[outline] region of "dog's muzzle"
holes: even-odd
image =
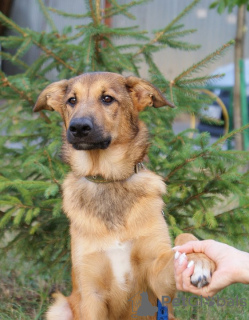
[[[81,118],[75,118],[70,121],[69,127],[67,131],[67,139],[70,144],[77,150],[84,150],[101,149],[105,149],[109,146],[111,142],[111,136],[105,137],[100,127],[95,125],[93,120],[88,117],[83,117]]]

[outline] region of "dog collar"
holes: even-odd
[[[89,181],[96,183],[106,183],[121,182],[125,180],[112,180],[106,179],[102,176],[100,175],[96,175],[94,176],[85,176],[85,178]],[[139,162],[134,167],[134,173],[137,174],[141,169],[145,169],[143,163]]]

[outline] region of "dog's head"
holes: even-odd
[[[135,136],[138,130],[138,113],[148,106],[160,107],[165,106],[175,107],[170,102],[165,99],[161,92],[148,82],[133,76],[129,77],[124,77],[115,73],[102,72],[98,73],[86,73],[77,77],[67,80],[62,80],[51,84],[46,87],[39,96],[33,111],[50,110],[54,110],[59,112],[63,119],[66,129],[66,135],[68,143],[78,150],[106,149],[112,143],[117,143],[121,139],[124,141]]]

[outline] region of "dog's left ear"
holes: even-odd
[[[48,110],[61,112],[63,100],[67,88],[68,82],[68,80],[62,80],[50,84],[41,92],[33,109],[34,113],[42,110]]]
[[[169,106],[172,108],[176,107],[172,103],[165,99],[165,98],[161,92],[155,87],[150,83],[146,81],[136,77],[132,76],[126,78],[126,84],[128,91],[129,91],[133,101],[134,105],[137,107],[138,111],[142,111],[146,106],[152,106],[156,108],[162,107],[165,106]]]

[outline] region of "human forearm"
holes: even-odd
[[[230,259],[236,259],[236,264],[232,271],[232,275],[233,283],[240,282],[240,283],[249,284],[249,253],[242,251],[240,251],[236,250],[238,251],[237,255],[235,255]]]

